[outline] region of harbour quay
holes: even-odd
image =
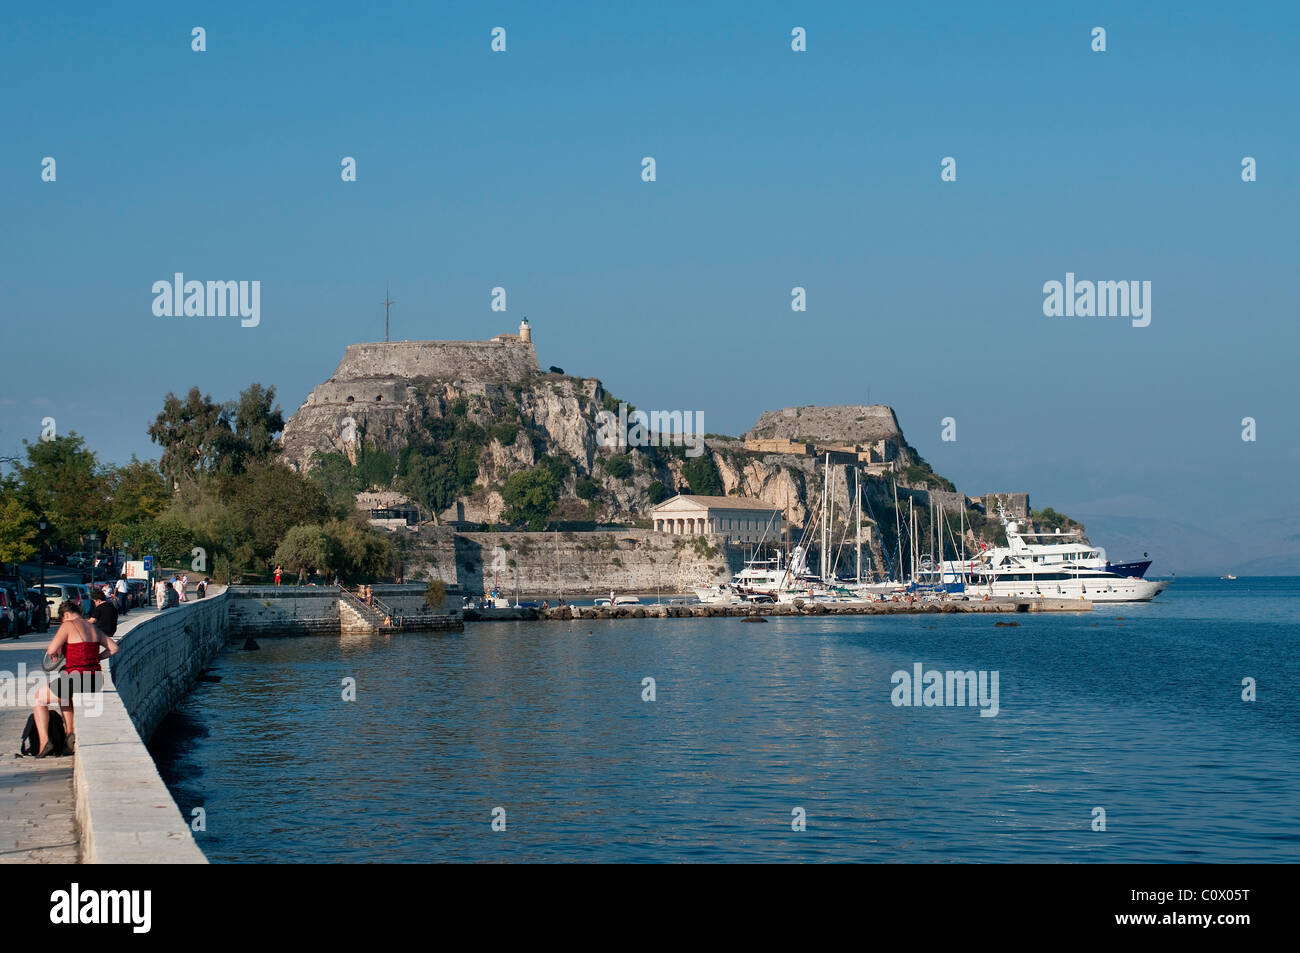
[[[521,607],[466,609],[463,615],[464,622],[521,620],[559,621],[608,619],[750,617],[852,616],[881,615],[982,613],[1007,614],[1038,612],[1091,612],[1094,604],[1086,599],[1026,598],[961,601],[873,602],[793,602],[789,604],[759,604],[747,603],[731,605],[681,604],[640,604],[611,606],[559,606],[548,608]]]

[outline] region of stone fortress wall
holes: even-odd
[[[744,437],[749,441],[782,439],[800,443],[807,441],[819,443],[868,444],[884,439],[902,444],[902,434],[893,410],[885,405],[846,405],[790,407],[762,413],[754,427]]]
[[[354,381],[392,377],[408,379],[426,377],[444,380],[471,380],[522,384],[539,371],[535,349],[531,341],[499,339],[488,341],[414,341],[363,343],[348,346],[332,377],[333,382]]]

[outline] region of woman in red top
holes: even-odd
[[[101,660],[116,653],[119,649],[116,642],[83,617],[76,604],[66,600],[60,607],[60,626],[45,653],[49,657],[66,656],[65,670],[47,686],[37,691],[34,709],[34,718],[40,741],[40,751],[37,757],[45,757],[55,753],[49,739],[49,706],[58,703],[64,717],[66,736],[65,754],[75,752],[73,697],[75,692],[98,692],[102,687]]]

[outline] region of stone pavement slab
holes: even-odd
[[[21,735],[31,708],[11,698],[0,709],[0,863],[77,863],[79,859],[79,840],[76,832],[73,781],[73,757],[34,758],[17,756]],[[18,688],[19,663],[24,663],[27,671],[41,672],[41,658],[55,630],[53,626],[48,633],[28,633],[17,639],[0,641],[0,672],[7,673],[13,687]]]

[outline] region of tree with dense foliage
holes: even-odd
[[[34,513],[24,498],[22,487],[11,474],[0,481],[0,569],[6,564],[28,561],[39,549],[38,515]]]
[[[234,523],[250,541],[255,552],[269,562],[278,543],[292,526],[302,523],[320,523],[330,515],[328,501],[318,485],[283,464],[276,462],[260,462],[253,464],[240,474],[220,477],[215,481],[219,499],[233,519]]]
[[[83,437],[72,431],[65,435],[32,443],[24,442],[28,462],[17,466],[17,475],[22,484],[28,510],[37,513],[44,513],[50,525],[49,539],[79,546],[81,533],[101,528],[108,514],[108,484],[94,452],[86,448]]]
[[[426,604],[435,612],[441,612],[445,602],[447,589],[443,579],[429,579],[424,596]]]
[[[237,472],[251,460],[265,460],[278,454],[281,449],[275,437],[284,430],[284,420],[280,408],[275,405],[275,387],[264,388],[259,382],[253,382],[248,388],[241,392],[237,400],[227,406],[227,416],[232,426],[236,444],[235,448]]]
[[[164,449],[159,467],[172,486],[196,485],[202,476],[214,473],[239,474],[254,462],[269,460],[280,452],[275,438],[284,428],[283,414],[274,404],[276,390],[254,382],[233,401],[222,404],[201,393],[197,387],[191,388],[184,401],[169,393],[165,399],[163,408],[148,431],[152,440]]]
[[[531,531],[540,531],[544,528],[558,501],[559,485],[554,473],[544,465],[513,473],[507,480],[502,495],[506,508],[504,518],[509,522],[525,522]]]
[[[720,495],[722,491],[722,485],[715,465],[711,457],[706,454],[695,458],[689,459],[682,465],[682,476],[687,482],[692,495]]]
[[[329,538],[321,526],[310,525],[295,525],[287,531],[275,551],[273,562],[298,575],[300,583],[310,572],[328,572],[331,567],[331,547]]]
[[[462,401],[450,406],[447,417],[430,419],[426,424],[426,432],[402,450],[397,469],[397,487],[409,498],[434,516],[450,507],[458,496],[471,490],[478,475],[479,460],[488,441],[488,433],[468,418]]]
[[[206,549],[211,545],[207,539],[198,535],[188,523],[174,515],[169,514],[156,518],[147,518],[114,526],[109,535],[108,545],[124,548],[132,554],[156,556],[164,565],[173,567],[188,566],[191,562],[194,547],[201,546]]]
[[[105,474],[107,481],[109,502],[106,522],[111,536],[115,535],[115,529],[138,521],[158,518],[167,509],[172,499],[172,493],[156,464],[150,461],[140,461],[133,455],[130,463],[124,466],[110,468]]]
[[[312,454],[309,475],[325,492],[332,508],[337,516],[345,517],[356,508],[356,495],[367,490],[387,489],[393,486],[398,461],[390,453],[364,445],[357,450],[355,466],[343,453],[317,451]]]
[[[300,578],[312,572],[328,575],[337,574],[346,580],[383,578],[391,575],[394,562],[394,551],[390,543],[370,527],[356,520],[331,520],[323,525],[303,524],[290,527],[274,553],[273,562],[299,574]]]
[[[397,557],[394,548],[387,536],[377,531],[357,515],[344,520],[334,520],[325,524],[324,530],[330,541],[331,551],[330,568],[345,579],[371,579],[392,576]]]
[[[222,448],[232,435],[222,406],[201,393],[198,387],[192,387],[184,402],[173,393],[166,395],[163,408],[148,431],[150,439],[164,449],[159,466],[169,484],[174,487],[183,483],[196,484],[201,476],[212,470]]]

